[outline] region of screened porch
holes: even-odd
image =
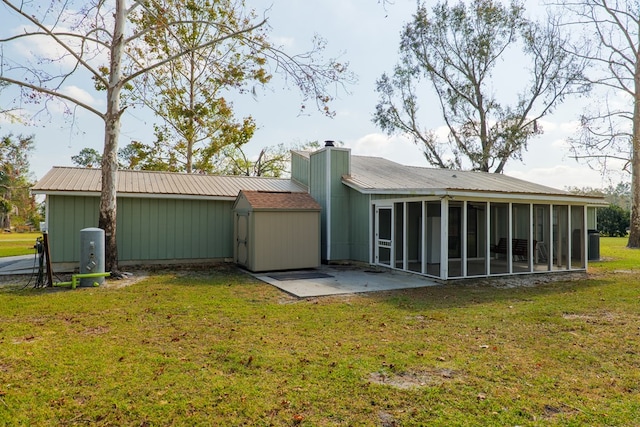
[[[459,200],[444,197],[436,200],[377,200],[372,202],[373,244],[371,255],[373,264],[408,271],[442,279],[574,270],[585,270],[587,265],[587,209],[586,205],[553,204],[534,202]]]

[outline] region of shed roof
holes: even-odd
[[[522,195],[537,195],[570,198],[592,199],[596,203],[600,202],[602,198],[577,195],[561,190],[526,181],[501,174],[472,171],[465,171],[408,166],[402,165],[379,157],[351,156],[351,174],[343,177],[343,183],[363,193],[380,194],[401,194],[434,195],[455,192],[471,192],[505,194]]]
[[[262,209],[270,210],[274,209],[281,210],[320,210],[321,207],[311,195],[305,192],[280,192],[252,191],[242,190],[238,197],[244,196],[253,209],[259,210]]]
[[[174,196],[200,198],[213,198],[234,200],[238,194],[240,190],[301,192],[305,189],[289,179],[239,176],[225,176],[129,170],[118,170],[117,192],[120,196],[133,195],[140,196],[144,195],[157,197],[168,196]],[[101,170],[89,168],[54,167],[41,179],[36,183],[32,190],[35,194],[50,194],[63,193],[92,194],[101,192]]]

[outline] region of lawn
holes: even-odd
[[[0,232],[0,257],[34,254],[35,252],[34,246],[36,242],[36,238],[41,237],[42,233],[8,233]]]
[[[602,239],[601,253],[607,260],[593,264],[589,278],[516,288],[468,284],[447,285],[403,291],[298,300],[229,267],[210,271],[161,271],[131,286],[67,290],[0,290],[0,425],[115,425],[122,426],[239,425],[329,426],[366,425],[596,426],[637,425],[640,408],[640,251],[624,249],[624,239]]]

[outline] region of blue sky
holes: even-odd
[[[276,78],[267,89],[259,91],[257,96],[234,96],[234,104],[239,115],[251,114],[260,126],[254,138],[244,150],[255,156],[262,147],[283,143],[288,144],[330,139],[341,141],[357,155],[381,156],[407,165],[428,166],[419,149],[408,140],[398,136],[390,138],[383,134],[371,120],[377,100],[375,81],[382,73],[391,71],[398,58],[399,35],[403,25],[415,10],[416,0],[397,0],[385,8],[375,0],[274,0],[269,3],[267,14],[274,39],[295,53],[308,49],[315,33],[328,40],[326,56],[337,56],[350,63],[350,69],[358,75],[358,83],[348,88],[349,93],[339,90],[332,106],[337,113],[333,119],[314,111],[307,115],[300,115],[301,96],[292,88],[287,89],[281,79]],[[568,186],[587,186],[598,187],[609,184],[599,173],[569,158],[565,139],[575,131],[577,118],[582,108],[582,101],[575,100],[565,103],[542,123],[545,133],[531,142],[523,163],[513,161],[506,167],[506,174],[557,188]],[[30,163],[37,179],[55,165],[72,165],[71,157],[87,146],[102,151],[102,122],[88,113],[78,110],[73,128],[56,113],[28,126],[0,121],[0,132],[35,134],[37,147]],[[147,140],[151,138],[154,118],[142,110],[129,110],[124,117],[121,140],[122,147],[132,140]],[[427,124],[435,129],[442,128],[443,124],[435,99],[427,91],[421,100]],[[84,90],[88,83],[78,79],[67,89],[85,95],[88,101],[97,105],[105,105],[100,95]],[[5,35],[17,25],[0,5],[0,34]],[[261,0],[247,0],[247,4],[261,14],[267,3]],[[513,75],[518,76],[518,66],[513,66]],[[2,95],[5,106],[9,93]]]

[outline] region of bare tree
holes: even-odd
[[[574,157],[596,164],[605,171],[610,167],[609,160],[619,160],[623,162],[623,168],[631,174],[632,207],[628,248],[640,248],[640,0],[564,0],[552,4],[562,7],[564,19],[560,24],[572,34],[578,34],[573,43],[565,45],[566,49],[575,56],[590,63],[591,71],[588,82],[602,90],[597,92],[598,97],[594,106],[584,111],[581,117],[581,127],[577,136],[571,140]]]
[[[163,3],[171,4],[169,0],[142,1],[104,0],[53,2],[47,5],[34,2],[2,0],[5,10],[1,13],[10,13],[25,25],[23,32],[0,40],[0,46],[31,40],[45,40],[61,52],[56,56],[40,56],[34,63],[27,58],[3,57],[0,81],[22,87],[24,99],[46,106],[47,101],[54,98],[91,112],[104,121],[104,150],[102,156],[102,190],[100,200],[99,227],[105,230],[106,242],[106,268],[118,276],[118,263],[116,234],[118,146],[122,114],[131,105],[126,96],[126,89],[138,80],[146,78],[157,69],[193,51],[204,51],[228,40],[236,40],[243,48],[252,49],[251,33],[267,25],[267,19],[255,20],[246,17],[228,23],[224,20],[208,22],[215,37],[195,46],[185,47],[158,57],[137,56],[135,46],[144,46],[144,39],[152,29],[168,31],[185,22],[173,22],[162,15]],[[327,105],[331,98],[327,91],[348,76],[346,65],[330,60],[324,62],[318,55],[321,49],[302,55],[291,55],[265,41],[266,59],[274,62],[274,67],[289,76],[307,99],[312,99],[326,112],[331,111]],[[93,80],[95,88],[106,93],[106,107],[101,110],[66,92],[63,87],[75,75],[88,76]],[[151,15],[149,26],[137,27],[128,24],[141,14]]]
[[[577,82],[582,70],[582,62],[567,55],[561,48],[564,40],[551,23],[537,23],[526,18],[522,1],[511,1],[507,6],[495,0],[476,0],[449,5],[447,1],[438,2],[430,11],[423,3],[405,28],[401,37],[401,59],[391,76],[385,74],[376,82],[380,98],[373,121],[389,134],[400,133],[407,135],[422,148],[427,161],[437,167],[462,168],[501,173],[509,160],[520,159],[530,139],[543,132],[539,121],[570,94],[581,89]],[[436,100],[448,129],[448,137],[443,140],[433,131],[420,125],[426,114],[421,112],[418,98],[423,78],[435,89]],[[523,63],[510,83],[518,89],[506,89],[498,79],[499,66],[507,61],[510,53]]]

